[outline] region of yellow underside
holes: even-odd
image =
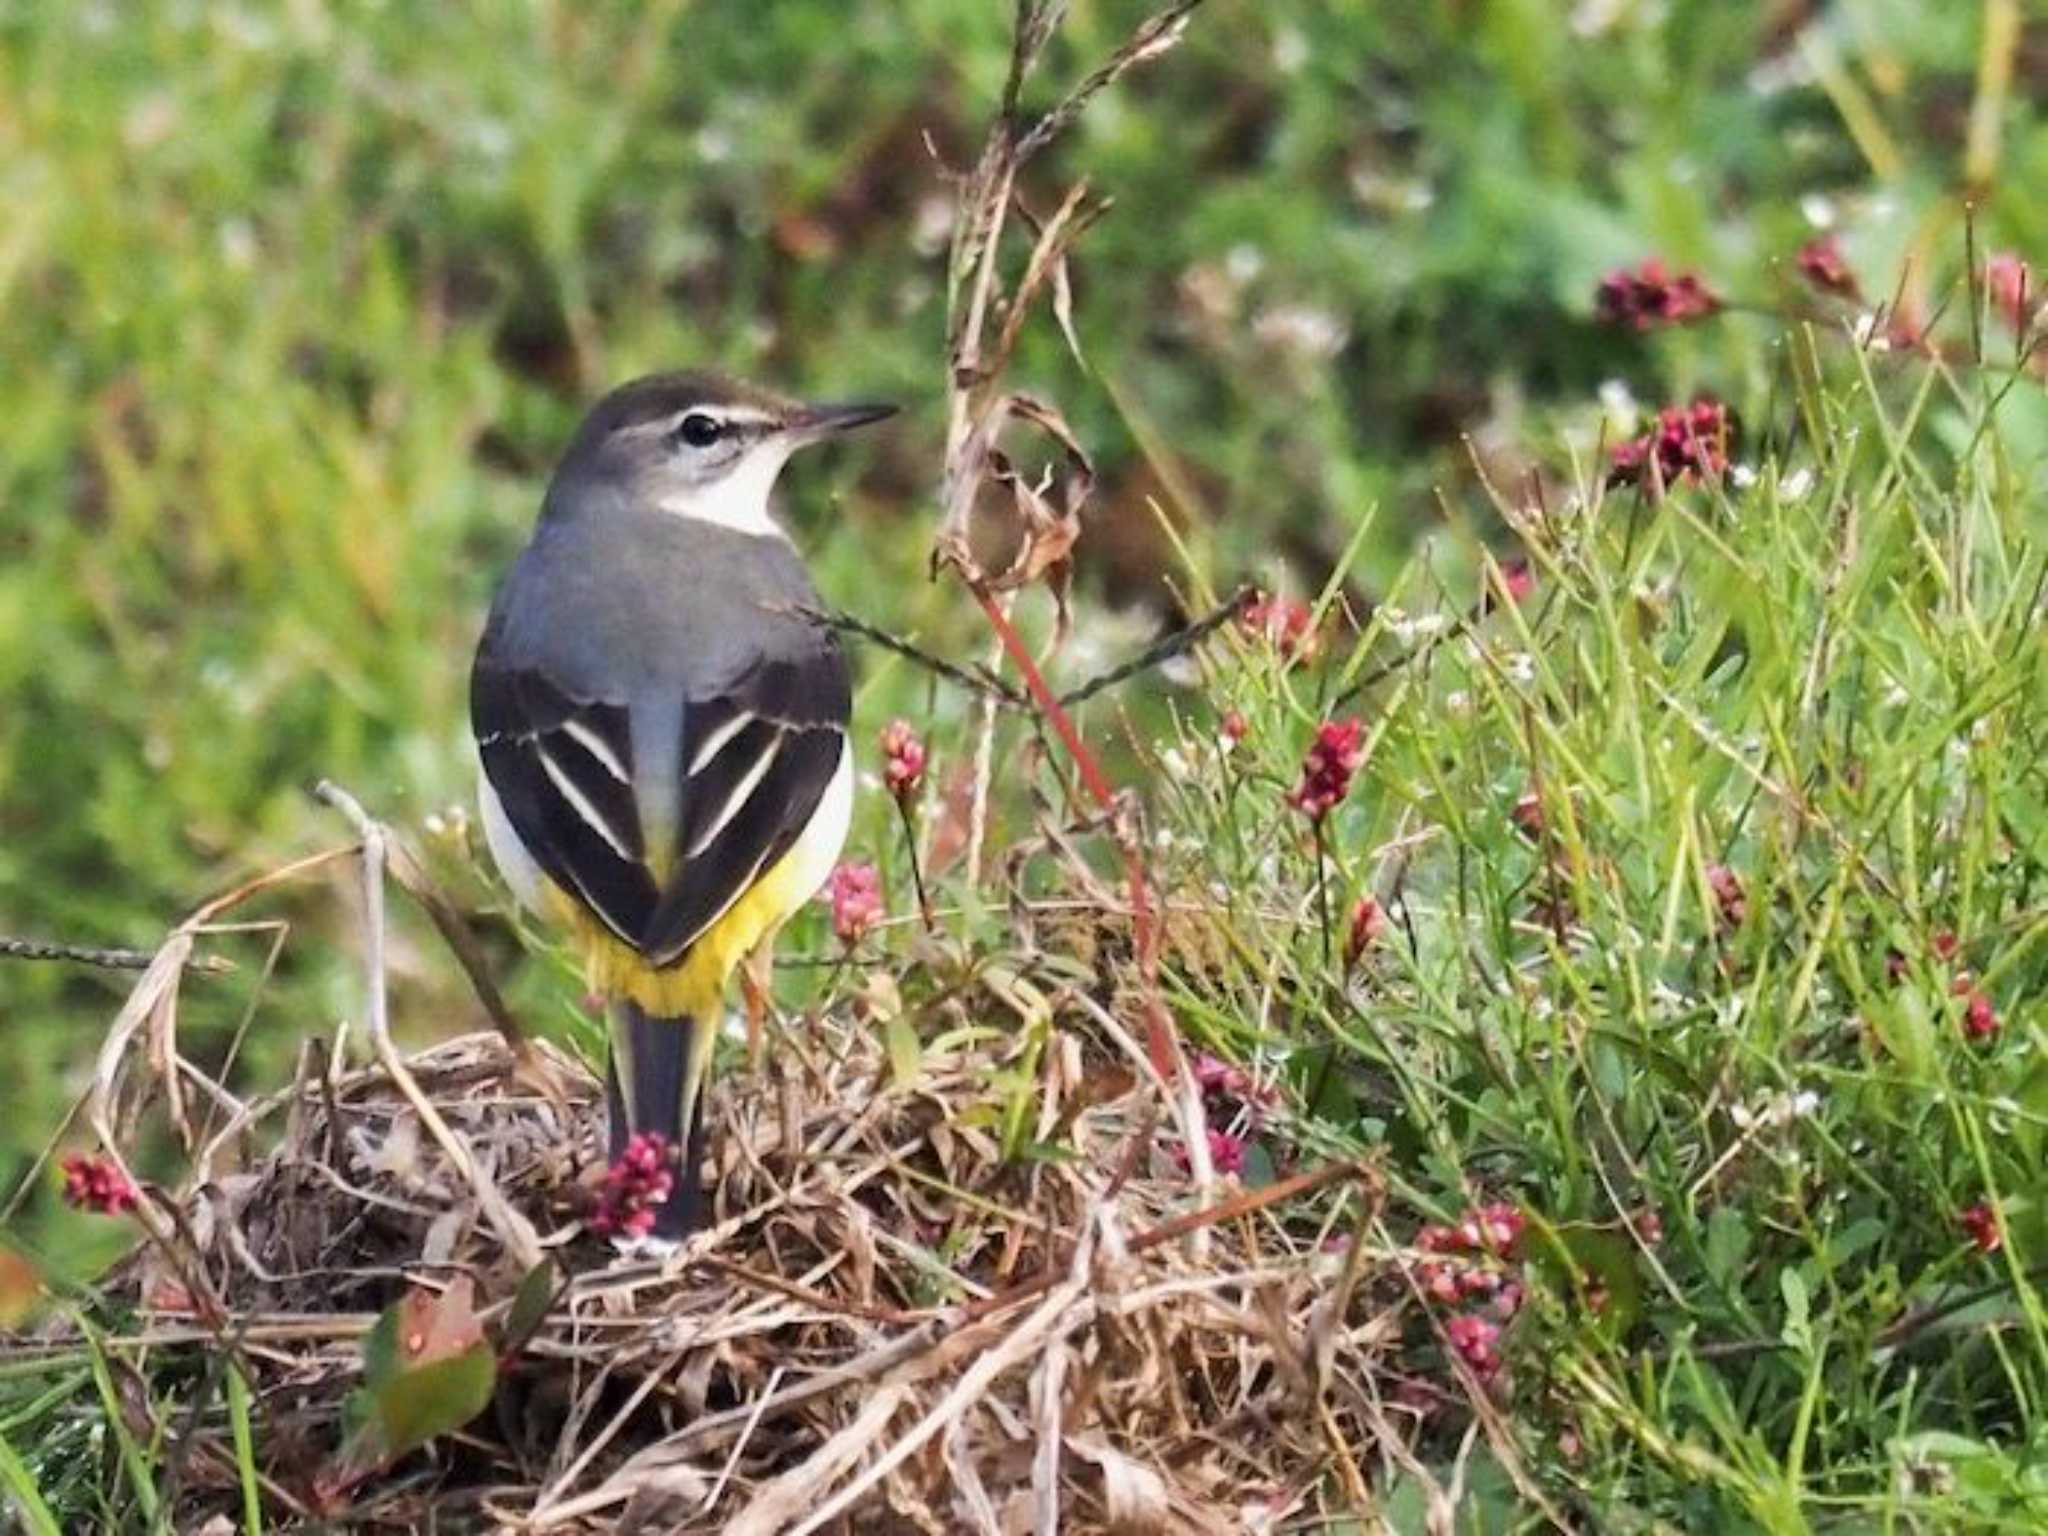
[[[549,881],[545,889],[551,917],[568,934],[583,957],[588,987],[606,999],[627,998],[655,1017],[715,1018],[722,1009],[724,990],[733,971],[757,946],[770,937],[814,892],[797,888],[803,874],[794,849],[763,876],[698,939],[676,965],[658,969],[591,915],[582,902]]]

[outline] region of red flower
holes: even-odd
[[[1243,740],[1248,733],[1248,722],[1241,711],[1232,709],[1223,716],[1219,726],[1220,735],[1226,744],[1233,745]]]
[[[1245,1158],[1245,1147],[1242,1139],[1227,1132],[1211,1127],[1207,1133],[1211,1165],[1218,1174],[1231,1175],[1243,1172]]]
[[[1506,1256],[1518,1241],[1526,1225],[1526,1216],[1510,1202],[1495,1202],[1468,1211],[1456,1230],[1466,1249]]]
[[[1853,300],[1859,296],[1859,286],[1841,251],[1838,238],[1831,233],[1809,240],[1799,251],[1796,258],[1799,271],[1813,287],[1822,292]]]
[[[1687,407],[1667,406],[1660,411],[1654,429],[1615,448],[1608,480],[1610,486],[1646,482],[1659,491],[1686,478],[1717,478],[1726,471],[1734,425],[1725,405],[1704,395]]]
[[[1746,895],[1740,879],[1725,865],[1716,862],[1706,868],[1705,877],[1715,901],[1721,925],[1730,928],[1739,927],[1746,918],[1747,910]]]
[[[597,1209],[587,1222],[591,1231],[600,1235],[644,1236],[653,1228],[657,1208],[669,1198],[674,1188],[674,1160],[667,1138],[652,1132],[633,1136],[615,1161],[609,1165],[599,1194]]]
[[[1377,942],[1387,930],[1388,920],[1378,901],[1369,894],[1359,898],[1351,913],[1344,952],[1344,962],[1347,970],[1354,968],[1367,949]]]
[[[839,865],[830,877],[829,888],[834,934],[849,948],[858,943],[884,916],[885,910],[879,874],[871,863],[852,863]]]
[[[884,759],[883,780],[891,795],[901,803],[907,803],[918,791],[922,784],[927,764],[926,747],[906,720],[897,719],[884,728],[879,737],[879,746]]]
[[[1533,568],[1526,558],[1516,557],[1500,564],[1500,583],[1508,600],[1517,605],[1525,601],[1533,590],[1535,583]]]
[[[1320,640],[1314,629],[1312,609],[1301,601],[1258,592],[1240,609],[1237,619],[1240,629],[1249,636],[1262,639],[1274,648],[1284,661],[1305,661],[1314,657]]]
[[[1496,1373],[1501,1363],[1497,1347],[1501,1331],[1499,1325],[1475,1313],[1461,1315],[1450,1319],[1445,1328],[1446,1336],[1451,1346],[1475,1374],[1485,1380]]]
[[[1980,1201],[1961,1212],[1957,1220],[1971,1243],[1980,1253],[1989,1254],[1998,1251],[2003,1243],[2002,1226],[1996,1211],[1989,1201]]]
[[[1455,1304],[1460,1298],[1460,1266],[1431,1261],[1418,1265],[1414,1272],[1415,1283],[1425,1296],[1446,1305]]]
[[[133,1209],[139,1204],[139,1192],[111,1158],[73,1155],[63,1159],[60,1166],[64,1175],[63,1200],[74,1208],[104,1215],[118,1215]]]
[[[1633,271],[1619,268],[1602,279],[1596,292],[1596,317],[1603,323],[1646,331],[1664,325],[1676,325],[1712,316],[1722,304],[1695,273],[1670,273],[1660,259],[1650,258]]]
[[[1210,1164],[1214,1172],[1220,1175],[1241,1174],[1245,1159],[1245,1144],[1244,1139],[1211,1126],[1206,1133]],[[1178,1145],[1173,1150],[1174,1159],[1183,1171],[1190,1170],[1192,1163],[1186,1145]]]
[[[1973,1040],[1981,1042],[1994,1038],[2003,1027],[1990,998],[1966,973],[1956,977],[1951,986],[1951,995],[1967,997],[1963,1021],[1964,1032]]]
[[[1243,1069],[1207,1052],[1201,1052],[1196,1055],[1192,1071],[1198,1086],[1204,1094],[1243,1099],[1250,1089],[1250,1079]]]
[[[1364,726],[1355,718],[1322,724],[1304,759],[1301,782],[1289,796],[1289,802],[1318,824],[1348,795],[1353,777],[1364,763]]]
[[[1992,255],[1986,262],[1984,277],[1993,310],[2015,331],[2024,330],[2032,291],[2031,275],[2027,264],[2014,253],[2003,252]]]
[[[1946,964],[1954,959],[1960,948],[1960,942],[1956,933],[1950,929],[1944,929],[1936,933],[1930,942],[1930,946],[1935,959]]]
[[[1540,839],[1544,830],[1545,820],[1542,802],[1539,794],[1534,789],[1522,794],[1510,811],[1509,818],[1520,833],[1533,840]]]

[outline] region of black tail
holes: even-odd
[[[667,1201],[656,1207],[652,1237],[679,1242],[704,1224],[703,1158],[706,1131],[702,1111],[712,1026],[683,1017],[651,1017],[632,1001],[618,1000],[610,1009],[611,1050],[607,1082],[609,1117],[609,1157],[616,1161],[632,1136],[651,1132],[663,1136],[678,1159],[673,1189]]]

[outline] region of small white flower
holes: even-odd
[[[1261,274],[1265,265],[1265,257],[1257,247],[1248,243],[1240,243],[1230,248],[1225,257],[1225,273],[1231,281],[1239,285],[1249,284]]]
[[[1603,416],[1613,434],[1623,436],[1631,434],[1639,422],[1642,411],[1627,382],[1616,377],[1600,384],[1598,394]]]
[[[1895,682],[1887,690],[1882,703],[1889,708],[1898,708],[1903,707],[1910,702],[1911,696],[1904,684]]]
[[[1826,230],[1833,227],[1837,218],[1837,211],[1833,200],[1819,193],[1810,193],[1801,198],[1800,207],[1803,215],[1815,229]]]
[[[1810,492],[1814,484],[1814,477],[1810,468],[1802,467],[1780,481],[1779,492],[1781,499],[1791,501],[1801,500]]]
[[[1506,658],[1504,669],[1509,680],[1516,685],[1525,687],[1533,684],[1535,677],[1535,667],[1533,657],[1527,652],[1514,652]]]
[[[1176,780],[1187,780],[1191,775],[1191,767],[1177,746],[1169,746],[1161,753],[1161,761],[1169,776]]]
[[[1272,56],[1275,67],[1282,74],[1295,74],[1305,65],[1309,57],[1309,47],[1306,39],[1298,28],[1284,27],[1276,35],[1273,43]]]
[[[699,157],[709,164],[721,164],[731,159],[734,147],[732,136],[722,127],[707,125],[699,130],[696,136],[695,145]]]
[[[1404,615],[1397,618],[1389,617],[1388,627],[1393,636],[1405,647],[1441,633],[1448,625],[1449,618],[1441,613],[1426,613],[1410,618]]]
[[[1858,316],[1852,328],[1852,335],[1857,344],[1874,353],[1888,352],[1890,344],[1888,338],[1883,334],[1879,317],[1873,312],[1866,312]]]
[[[1754,467],[1746,463],[1737,463],[1730,468],[1729,477],[1731,483],[1737,490],[1746,490],[1754,486],[1757,476]]]
[[[1447,710],[1452,715],[1461,717],[1469,714],[1472,704],[1470,695],[1465,690],[1455,690],[1447,695],[1444,702]]]
[[[1349,331],[1341,317],[1331,311],[1306,304],[1274,306],[1261,311],[1253,321],[1253,335],[1264,345],[1314,360],[1328,359],[1342,351],[1349,341]]]

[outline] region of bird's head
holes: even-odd
[[[769,495],[785,462],[797,449],[894,414],[896,406],[876,403],[806,404],[721,375],[690,372],[647,376],[612,391],[588,413],[558,470],[550,500],[570,489],[607,491],[684,516],[751,533],[778,533],[768,511]]]

